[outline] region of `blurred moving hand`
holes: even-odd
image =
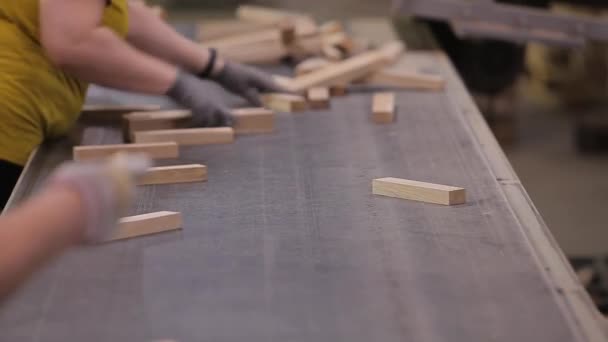
[[[263,106],[259,95],[262,93],[287,93],[288,91],[279,85],[272,79],[270,75],[255,68],[247,66],[242,64],[230,62],[226,62],[222,70],[210,78],[215,81],[227,90],[246,99],[252,106]]]

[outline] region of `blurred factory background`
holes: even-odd
[[[564,251],[580,270],[583,265],[591,265],[596,270],[605,270],[608,257],[608,137],[608,50],[604,44],[591,43],[581,48],[564,48],[533,43],[521,44],[477,39],[464,41],[455,37],[448,24],[440,22],[421,22],[397,16],[394,21],[397,28],[411,48],[442,48],[450,55],[537,207]],[[247,1],[225,0],[206,1],[190,0],[158,0],[170,13],[172,17],[205,16],[210,18],[231,13],[238,4],[249,3],[308,12],[319,19],[382,16],[390,15],[391,2],[387,0],[309,0],[305,1],[287,0]],[[557,13],[575,13],[582,16],[608,17],[608,2],[600,0],[551,1],[547,0],[513,0],[500,2],[514,3],[537,7]],[[599,297],[606,296],[606,291],[598,287],[593,295],[602,307],[603,302]]]

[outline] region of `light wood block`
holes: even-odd
[[[314,109],[325,109],[330,107],[330,93],[328,87],[315,87],[309,89],[307,95],[309,106]]]
[[[313,57],[308,59],[307,59],[298,64],[295,68],[295,76],[301,76],[310,73],[317,70],[328,66],[332,64],[332,62],[325,58],[317,57]]]
[[[324,23],[320,25],[319,30],[320,30],[322,34],[327,35],[340,32],[344,32],[344,26],[341,21],[333,20]]]
[[[177,212],[161,211],[163,212],[158,212],[134,216],[122,218],[119,222],[118,228],[112,236],[105,241],[107,242],[128,239],[143,236],[182,229],[182,220],[181,213]]]
[[[395,42],[384,45],[381,49],[366,52],[334,64],[330,67],[320,69],[305,75],[296,77],[291,84],[290,90],[296,92],[303,91],[316,86],[329,86],[337,84],[348,84],[353,81],[364,77],[394,62],[404,50],[403,44],[399,42]]]
[[[166,142],[158,143],[128,144],[108,145],[84,146],[75,146],[73,150],[73,156],[76,161],[107,158],[117,153],[142,153],[153,159],[158,159],[179,158],[179,149],[177,143],[170,141]]]
[[[286,20],[290,20],[294,22],[298,35],[307,35],[316,33],[318,29],[316,22],[307,15],[300,13],[253,5],[242,5],[237,8],[236,14],[237,18],[246,21],[258,23],[278,23],[283,22]]]
[[[112,123],[121,122],[123,115],[132,112],[157,111],[161,109],[161,107],[157,105],[85,105],[83,108],[79,119],[84,122],[93,123]]]
[[[426,74],[418,72],[406,70],[401,70],[383,69],[371,75],[363,81],[370,85],[392,87],[403,89],[439,91],[445,88],[445,79],[439,75]]]
[[[273,111],[265,108],[242,108],[233,110],[232,112],[235,122],[233,127],[236,134],[252,134],[269,133],[274,130],[274,123],[275,115]]]
[[[258,23],[236,19],[222,19],[218,20],[208,19],[198,24],[198,38],[200,42],[223,38],[254,32],[275,28],[277,24],[273,22],[269,23]]]
[[[373,194],[409,200],[446,205],[456,205],[466,203],[466,193],[465,189],[457,187],[415,181],[395,178],[382,178],[373,180]]]
[[[344,55],[342,51],[337,47],[333,45],[328,44],[324,44],[322,50],[324,56],[332,62],[337,62],[343,60],[345,56]]]
[[[180,145],[202,145],[223,144],[234,143],[234,130],[230,127],[218,127],[216,128],[199,128],[146,131],[135,132],[135,142],[140,143],[146,143],[172,141]]]
[[[271,94],[266,94],[262,95],[262,101],[265,107],[272,110],[280,112],[294,112],[303,111],[307,109],[307,104],[306,100],[303,96],[290,94],[273,93]]]
[[[395,116],[395,93],[378,93],[373,95],[372,114],[372,119],[375,123],[382,124],[388,124],[394,122]]]
[[[140,131],[161,130],[183,128],[187,126],[191,117],[191,111],[187,110],[172,110],[170,111],[160,111],[138,112],[129,113],[124,116],[124,121],[123,126],[125,139],[131,142],[134,138],[134,133]]]
[[[202,182],[207,180],[207,167],[199,164],[193,164],[189,165],[167,166],[150,168],[138,181],[138,185],[147,185],[170,184],[183,183]]]

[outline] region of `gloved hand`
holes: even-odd
[[[216,75],[209,77],[227,90],[246,99],[253,106],[261,107],[262,105],[259,94],[262,93],[286,93],[288,91],[279,85],[268,75],[261,71],[251,67],[236,63],[226,62],[222,70]]]
[[[209,127],[232,126],[233,119],[229,108],[220,100],[226,96],[219,91],[207,81],[202,80],[192,75],[180,71],[175,83],[168,91],[166,95],[173,99],[176,102],[192,110],[191,127]]]
[[[72,162],[60,166],[49,179],[47,187],[58,186],[66,186],[77,192],[81,199],[82,206],[84,210],[85,223],[82,234],[84,241],[89,243],[100,242],[110,236],[116,227],[118,219],[126,214],[135,192],[135,182],[138,177],[144,174],[151,164],[150,160],[146,156],[137,154],[130,155],[119,154],[104,162],[88,162],[84,163]]]

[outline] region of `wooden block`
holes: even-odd
[[[298,95],[275,93],[270,94],[266,94],[262,95],[262,101],[265,107],[272,110],[280,112],[294,112],[303,111],[307,109],[307,105],[306,100],[304,97]]]
[[[322,109],[329,108],[330,104],[330,95],[328,87],[315,87],[309,89],[307,95],[309,106],[314,109]]]
[[[274,119],[275,115],[273,111],[263,108],[242,108],[233,110],[232,114],[235,119],[234,130],[236,134],[248,134],[269,133],[274,130]]]
[[[79,120],[87,123],[94,124],[121,123],[123,115],[132,112],[155,111],[162,109],[157,105],[85,105],[82,110]]]
[[[198,37],[201,42],[243,34],[266,30],[277,27],[277,24],[273,22],[269,23],[258,23],[236,19],[221,19],[219,20],[206,20],[198,24]]]
[[[330,95],[333,97],[338,97],[347,95],[348,91],[348,85],[344,84],[338,85],[340,84],[338,84],[330,86]]]
[[[161,130],[183,128],[187,126],[191,117],[191,111],[187,110],[173,110],[171,111],[161,111],[139,112],[135,112],[127,114],[123,117],[124,121],[123,127],[125,140],[130,141],[134,140],[134,133],[140,131]]]
[[[296,30],[295,26],[293,22],[289,20],[287,20],[279,24],[280,35],[282,44],[286,45],[290,45],[294,43],[296,39]]]
[[[341,50],[335,46],[330,44],[324,44],[322,50],[323,54],[326,58],[332,62],[335,62],[343,60],[345,56]]]
[[[359,55],[334,64],[330,67],[320,69],[305,75],[296,77],[292,82],[290,90],[295,92],[302,91],[317,86],[329,86],[337,84],[347,84],[355,80],[360,79],[384,67],[388,64],[393,63],[403,51],[404,47],[402,43],[398,42],[394,42],[386,45],[379,49],[363,53]]]
[[[333,64],[332,62],[325,58],[317,57],[313,57],[308,59],[307,59],[298,64],[295,68],[295,76],[301,76]]]
[[[320,25],[319,30],[320,30],[322,34],[326,35],[345,31],[342,22],[336,20],[332,20],[324,23]]]
[[[143,153],[154,159],[176,158],[179,157],[179,151],[177,143],[170,141],[166,142],[160,143],[132,144],[107,145],[87,146],[74,146],[73,153],[74,160],[80,161],[81,160],[100,159],[109,157],[117,153],[123,152],[128,153]]]
[[[234,130],[229,127],[218,127],[216,128],[201,128],[179,129],[134,132],[135,142],[140,143],[146,143],[172,141],[180,145],[200,145],[223,144],[234,143]]]
[[[445,81],[442,76],[404,70],[400,70],[384,69],[374,73],[363,81],[367,84],[378,86],[394,87],[404,89],[439,91],[443,89],[445,85]]]
[[[292,20],[295,24],[298,35],[307,35],[316,33],[318,30],[316,23],[312,18],[305,14],[259,6],[249,5],[242,5],[237,8],[236,14],[237,18],[246,21],[261,23],[276,23],[281,22],[287,19]]]
[[[394,122],[395,112],[395,93],[378,93],[373,95],[372,114],[372,119],[375,123],[382,124],[388,124]]]
[[[272,75],[272,79],[279,85],[286,88],[289,88],[291,84],[292,80],[292,78],[286,76],[278,75],[274,74],[276,75]]]
[[[183,183],[200,182],[207,180],[207,167],[199,164],[192,164],[190,165],[169,166],[159,167],[154,167],[149,169],[143,177],[138,181],[138,185],[146,185],[169,184]]]
[[[163,212],[158,212],[134,216],[122,218],[119,222],[118,228],[112,236],[105,241],[107,242],[126,239],[182,229],[182,220],[181,213],[177,212],[161,211]]]
[[[403,199],[446,205],[453,205],[464,204],[466,201],[466,194],[465,189],[456,187],[435,184],[408,180],[395,178],[382,178],[373,180],[373,194]]]

